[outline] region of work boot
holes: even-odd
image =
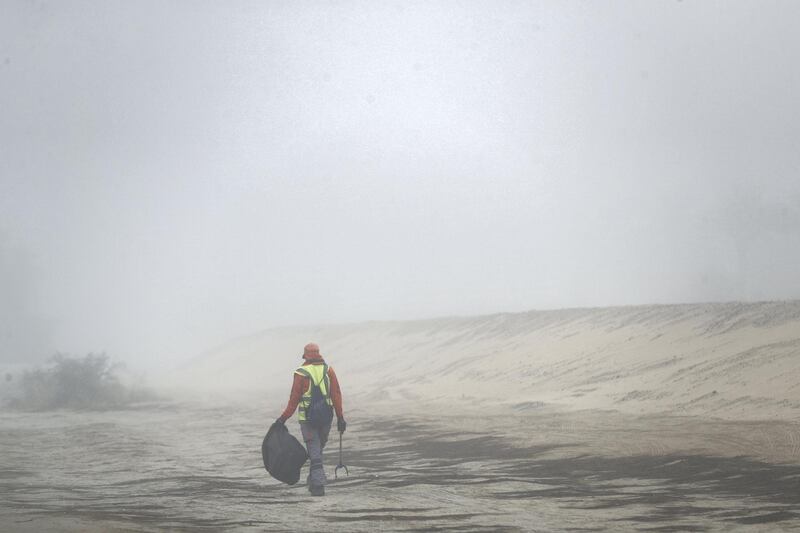
[[[323,485],[309,485],[309,490],[312,496],[324,496],[325,494],[325,489]]]

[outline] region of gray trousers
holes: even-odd
[[[317,428],[306,422],[300,422],[302,436],[307,448],[310,462],[310,470],[308,480],[308,485],[320,485],[324,486],[326,482],[326,478],[323,466],[323,460],[322,453],[327,441],[331,426],[328,424],[321,428]]]

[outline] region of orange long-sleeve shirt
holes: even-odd
[[[312,381],[307,377],[295,373],[292,387],[288,403],[286,408],[281,416],[283,420],[290,418],[295,411],[303,395],[308,391]],[[328,372],[331,398],[337,418],[343,418],[342,396],[338,379],[332,367],[328,366]],[[324,364],[324,359],[305,360],[303,366]]]

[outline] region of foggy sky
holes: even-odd
[[[59,2],[3,0],[0,5],[0,312],[3,319],[0,361],[27,360],[60,350],[79,354],[93,350],[149,364],[186,358],[233,337],[278,325],[477,314],[540,308],[800,297],[800,42],[796,30],[800,4],[793,2]]]

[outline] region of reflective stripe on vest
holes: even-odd
[[[306,411],[310,405],[313,385],[318,385],[328,405],[332,406],[332,400],[329,393],[329,378],[327,374],[328,365],[324,364],[313,364],[299,367],[294,373],[309,378],[312,382],[304,393],[299,403],[298,416],[300,421],[306,421]]]

